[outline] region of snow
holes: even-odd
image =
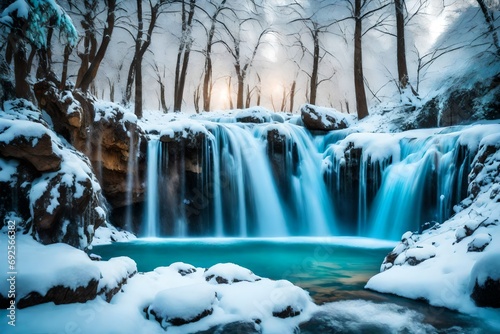
[[[127,257],[112,258],[108,261],[93,261],[84,252],[64,244],[41,245],[27,235],[18,234],[17,293],[19,298],[34,290],[43,294],[52,287],[58,285],[67,286],[73,289],[79,286],[85,286],[92,278],[99,281],[98,291],[103,293],[117,288],[126,278],[127,282],[108,304],[100,297],[81,304],[56,305],[48,303],[17,310],[17,330],[21,332],[64,332],[70,327],[82,332],[103,333],[129,332],[142,333],[164,333],[162,326],[168,328],[168,333],[194,333],[218,325],[238,321],[254,323],[258,318],[261,322],[255,325],[265,333],[290,333],[300,323],[307,320],[317,309],[307,292],[285,280],[274,281],[266,278],[251,282],[244,281],[232,284],[214,284],[206,281],[204,268],[197,268],[185,263],[174,263],[166,267],[160,267],[151,272],[134,274],[137,270],[135,262]],[[231,264],[214,265],[211,270],[226,277],[255,278],[247,269]],[[167,319],[180,318],[188,320],[211,308],[211,313],[197,321],[179,326],[173,326]],[[0,261],[1,279],[6,279],[7,261]],[[164,319],[160,325],[153,315],[147,320],[144,308]],[[283,319],[275,314],[292,309],[293,316]],[[192,270],[190,274],[182,276],[178,270]],[[7,322],[0,322],[0,329],[3,333]],[[2,244],[6,243],[7,234],[1,234]],[[0,316],[4,317],[6,310],[0,310]]]
[[[177,121],[173,121],[165,125],[160,131],[160,136],[167,136],[173,138],[179,134],[182,138],[187,138],[190,136],[198,134],[203,134],[210,137],[210,134],[205,126],[201,123],[196,121],[188,120],[179,120]]]
[[[17,270],[16,282],[17,298],[25,297],[29,292],[37,292],[44,296],[50,288],[58,285],[70,288],[74,290],[81,286],[87,286],[90,280],[100,280],[100,269],[88,257],[85,253],[68,245],[59,243],[45,246],[38,243],[29,236],[23,236],[17,234],[16,242],[17,256],[16,268]],[[8,276],[7,261],[0,261],[0,267],[1,271],[0,278],[4,281]],[[7,238],[5,234],[0,234],[3,246],[7,244]]]
[[[313,105],[309,104],[304,104],[306,105],[301,106],[300,110],[307,110],[306,107],[315,111],[313,112],[308,112],[311,118],[315,119],[313,120],[321,119],[321,123],[326,127],[332,126],[332,122],[328,119],[334,119],[336,124],[341,124],[339,123],[344,122],[348,127],[352,124],[354,120],[351,115],[342,113],[338,111],[334,108],[330,108]]]
[[[468,251],[482,251],[485,247],[489,245],[489,244],[492,240],[492,236],[489,234],[485,233],[481,233],[476,235],[472,241],[468,244]]]
[[[123,282],[134,275],[137,271],[137,266],[135,262],[131,259],[127,257],[122,256],[118,257],[112,258],[107,261],[97,261],[93,263],[100,269],[101,275],[101,280],[100,278],[97,291],[108,291],[113,289],[119,286]]]
[[[154,317],[163,319],[161,325],[165,328],[169,326],[169,321],[177,318],[190,322],[207,310],[210,314],[213,310],[213,306],[217,299],[215,289],[209,285],[203,284],[194,284],[191,285],[163,290],[157,293],[151,305],[148,309],[148,313]]]
[[[477,261],[472,269],[470,278],[469,287],[471,291],[476,283],[481,286],[483,286],[488,278],[495,280],[500,280],[500,253],[497,248],[497,252],[492,252],[487,255],[482,257],[481,259]]]
[[[19,164],[16,160],[8,160],[0,159],[0,182],[9,182],[13,183],[15,182],[14,178],[17,172],[17,168]]]
[[[260,123],[266,123],[271,121],[272,120],[271,113],[270,111],[262,107],[253,107],[251,108],[239,110],[235,110],[236,114],[235,117],[237,122],[244,118],[249,118],[257,120]]]
[[[15,13],[15,14],[17,18],[28,19],[30,8],[29,4],[24,0],[16,0],[16,1],[12,3],[6,8],[3,11],[0,15],[0,16],[3,20],[4,17],[10,16]]]
[[[228,284],[231,284],[240,281],[244,281],[253,282],[261,278],[254,274],[249,270],[238,265],[231,263],[219,263],[209,268],[204,274],[205,279],[209,282],[213,284],[218,284],[217,280],[216,282],[217,277],[223,278]]]
[[[124,230],[119,231],[117,228],[110,224],[106,223],[106,226],[100,226],[95,230],[94,235],[92,242],[92,246],[110,244],[113,242],[118,242],[122,241],[135,240],[136,236],[129,232]],[[100,207],[96,208],[100,214],[105,216],[104,210]]]

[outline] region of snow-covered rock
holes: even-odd
[[[195,284],[192,285],[168,289],[158,292],[155,297],[152,304],[147,308],[147,314],[155,318],[165,329],[169,326],[179,326],[198,321],[203,318],[213,313],[213,308],[214,304],[217,300],[217,295],[215,290],[211,286],[204,284]]]
[[[308,104],[305,104],[300,108],[301,112],[301,118],[304,125],[307,129],[312,130],[329,131],[334,130],[338,130],[348,128],[351,122],[347,115],[343,114],[332,108],[328,108],[320,107]]]
[[[482,234],[477,234],[472,241],[468,244],[468,248],[467,251],[470,252],[481,252],[489,245],[492,240],[492,236],[490,234],[486,233],[480,233]]]
[[[235,264],[231,263],[221,263],[213,266],[209,268],[204,272],[204,276],[207,282],[214,284],[231,284],[244,281],[249,282],[254,282],[260,280],[261,278],[254,274],[249,270],[245,268]]]
[[[137,272],[137,265],[132,259],[123,256],[109,259],[108,261],[99,261],[95,262],[101,273],[101,277],[98,284],[97,293],[103,296],[107,302],[110,302],[114,295],[119,292],[123,285],[127,283],[128,279],[134,276]]]
[[[40,304],[52,302],[57,305],[61,304],[80,303],[95,299],[98,295],[102,295],[105,300],[110,301],[115,294],[120,291],[123,284],[137,272],[137,267],[134,261],[126,257],[120,257],[105,261],[92,261],[86,253],[66,244],[60,243],[48,245],[42,245],[28,236],[19,233],[16,237],[17,255],[19,260],[16,264],[17,273],[15,277],[16,299],[17,306],[21,309]],[[3,261],[0,265],[1,272],[0,278],[4,281],[11,277],[8,273],[12,271],[7,269],[7,261]],[[0,241],[7,243],[7,237],[6,233],[0,233]],[[0,299],[6,300],[6,291],[0,289]]]
[[[196,272],[197,270],[195,267],[189,264],[181,262],[174,262],[176,263],[172,263],[169,267],[177,271],[181,276],[185,276]]]
[[[237,122],[246,123],[267,123],[273,121],[276,116],[273,118],[270,111],[264,108],[260,107],[254,107],[250,108],[241,110],[236,113],[235,118]]]
[[[493,252],[479,259],[472,269],[469,284],[469,290],[472,291],[471,296],[477,306],[500,308],[500,252]]]
[[[20,219],[17,223],[20,228],[30,220],[33,224],[32,233],[35,238],[43,243],[64,242],[83,249],[89,246],[95,229],[105,221],[106,213],[101,194],[101,189],[88,158],[55,134],[40,112],[28,102],[21,100],[16,100],[5,104],[5,112],[0,112],[0,164],[1,168],[0,213],[15,212]]]

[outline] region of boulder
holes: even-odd
[[[195,273],[197,271],[195,267],[189,264],[188,264],[181,262],[174,262],[176,263],[172,263],[169,267],[175,270],[182,276],[184,276]]]
[[[248,282],[252,282],[259,281],[261,278],[253,273],[248,269],[232,263],[219,263],[207,269],[206,270],[203,275],[206,281],[215,284],[231,284],[241,282],[243,281]]]
[[[43,295],[38,292],[31,292],[24,296],[18,301],[17,306],[20,309],[44,303],[51,302],[55,304],[84,303],[95,298],[97,295],[98,280],[93,279],[84,286],[80,286],[75,289],[60,285],[55,286],[49,289],[45,295]]]
[[[279,119],[276,117],[272,118],[271,112],[263,108],[259,107],[252,108],[240,110],[236,115],[235,118],[237,122],[244,123],[266,123],[270,122],[275,119]]]
[[[481,233],[476,235],[472,241],[468,244],[467,252],[482,252],[489,245],[492,240],[492,236],[490,234],[486,233]]]
[[[96,263],[101,272],[101,276],[97,290],[97,294],[102,296],[107,302],[111,301],[114,295],[121,291],[122,286],[128,282],[128,279],[133,277],[137,272],[137,265],[132,259],[123,256],[109,259],[108,261],[100,261]]]
[[[217,299],[217,295],[215,291],[211,286],[204,284],[197,284],[164,290],[157,293],[151,305],[146,309],[147,317],[153,317],[165,329],[170,326],[179,326],[190,323],[196,322],[212,313],[214,304]]]
[[[471,297],[477,306],[482,307],[489,307],[500,308],[500,268],[497,263],[500,263],[500,253],[494,252],[485,255],[478,260],[472,269],[469,283],[469,287],[471,292]]]
[[[326,108],[314,106],[315,105],[306,104],[301,107],[301,118],[305,127],[310,130],[327,131],[344,129],[348,127],[350,122],[348,120],[345,115],[332,108]]]

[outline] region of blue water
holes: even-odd
[[[391,305],[420,313],[422,323],[432,325],[442,333],[490,333],[491,331],[478,319],[444,309],[430,306],[424,302],[416,301],[366,290],[364,286],[370,277],[379,272],[380,265],[384,257],[393,247],[392,243],[356,238],[293,238],[271,239],[212,239],[141,239],[131,242],[94,247],[92,252],[101,256],[105,260],[115,256],[128,256],[136,261],[140,272],[150,271],[159,266],[165,266],[178,261],[189,263],[197,267],[207,268],[217,263],[232,262],[252,270],[257,275],[274,279],[286,279],[308,291],[318,305],[344,300],[363,300],[378,303],[382,305]],[[311,333],[311,328],[323,328],[324,324],[316,321],[328,323],[322,315],[313,322],[304,325],[302,333]],[[357,331],[340,331],[344,333],[353,333]]]

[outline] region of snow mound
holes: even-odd
[[[204,276],[207,282],[214,284],[230,284],[244,281],[248,282],[252,282],[260,280],[260,278],[247,269],[238,265],[231,263],[221,263],[215,265],[211,267],[205,271]]]
[[[111,224],[107,223],[106,222],[105,226],[101,226],[94,231],[94,235],[91,246],[110,244],[114,242],[121,242],[133,240],[137,239],[137,237],[131,233],[127,231],[123,230],[119,230]]]
[[[105,295],[107,301],[110,301],[113,296],[127,280],[137,273],[137,265],[132,259],[123,256],[121,257],[112,258],[107,261],[100,261],[94,262],[100,270],[101,274],[101,278],[98,285],[98,294],[102,294]]]
[[[485,285],[488,278],[495,280],[500,280],[500,252],[493,252],[488,254],[477,261],[471,271],[469,288],[471,291],[475,283],[481,286]]]
[[[164,290],[157,293],[152,303],[147,310],[148,314],[154,317],[161,325],[164,329],[170,326],[180,326],[188,323],[195,322],[213,313],[213,306],[217,299],[215,290],[211,286],[204,284],[196,284],[187,286]]]

